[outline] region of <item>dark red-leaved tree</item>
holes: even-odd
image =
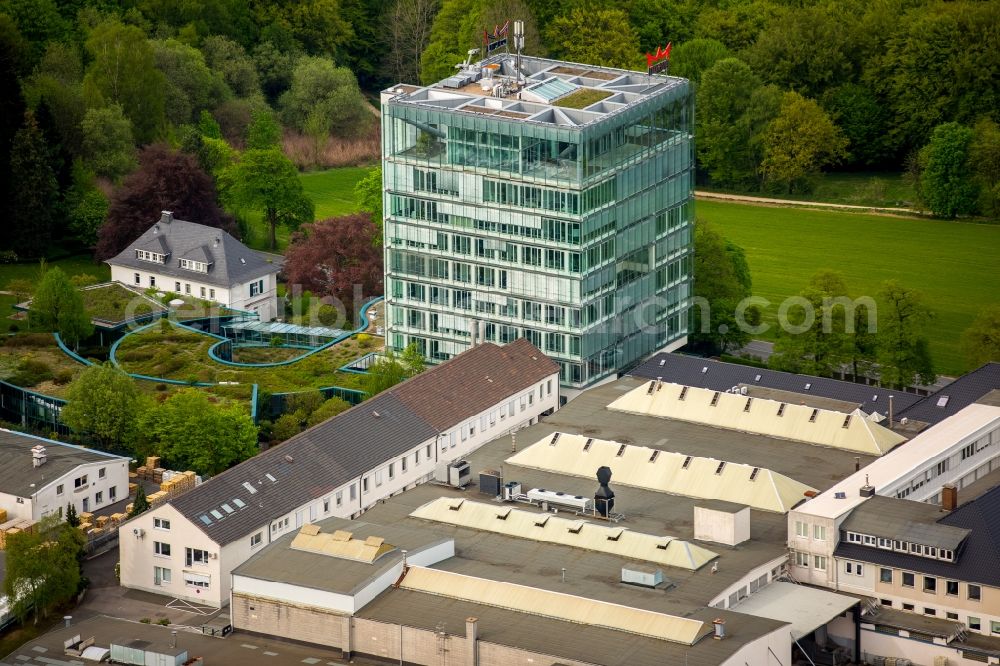
[[[331,296],[340,300],[348,310],[347,316],[354,318],[357,309],[367,300],[383,294],[383,259],[382,248],[373,242],[379,231],[368,213],[357,213],[345,216],[326,219],[302,226],[292,237],[285,254],[284,272],[291,290],[298,288],[312,292],[316,297]],[[356,294],[355,285],[360,286]]]
[[[125,179],[122,184],[112,195],[107,219],[99,230],[96,256],[99,261],[115,256],[159,220],[161,211],[168,210],[173,212],[175,218],[223,229],[239,238],[235,220],[219,206],[214,182],[200,167],[195,157],[172,149],[162,144],[154,144],[143,149],[139,156],[139,168]]]

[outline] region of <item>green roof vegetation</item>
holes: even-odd
[[[581,109],[609,97],[612,93],[608,91],[589,88],[582,88],[554,101],[552,105],[566,108]]]
[[[92,318],[113,323],[117,323],[152,313],[155,310],[161,311],[166,309],[116,283],[82,290],[81,295],[85,309]]]
[[[126,372],[189,382],[237,382],[241,385],[258,384],[261,390],[271,393],[294,392],[334,386],[361,390],[361,375],[342,372],[338,368],[375,349],[373,345],[364,345],[355,337],[289,365],[257,368],[242,368],[215,362],[208,355],[208,350],[219,339],[181,328],[164,321],[145,330],[134,333],[123,339],[116,352],[117,361]]]

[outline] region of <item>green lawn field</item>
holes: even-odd
[[[983,307],[1000,299],[1000,225],[975,224],[806,209],[766,207],[700,200],[696,205],[697,217],[712,224],[722,235],[745,249],[753,278],[753,293],[773,302],[767,313],[769,322],[774,320],[780,300],[800,292],[816,270],[827,268],[842,272],[852,296],[875,295],[884,280],[895,279],[922,292],[934,316],[928,331],[933,359],[939,374],[954,375],[970,369],[960,350],[959,337]],[[772,329],[764,338],[774,338]]]
[[[916,204],[916,196],[912,185],[902,173],[866,171],[862,172],[828,172],[818,178],[811,192],[805,193],[788,194],[767,192],[751,192],[746,194],[761,197],[890,208],[913,208]],[[700,190],[722,192],[731,191],[705,186],[696,186]],[[743,192],[731,192],[735,194],[744,194]]]
[[[306,194],[314,203],[316,220],[349,214],[359,210],[354,188],[357,182],[367,174],[371,167],[345,167],[322,171],[299,174]],[[246,240],[247,244],[256,249],[267,250],[267,230],[259,213],[255,211],[246,215],[250,223],[249,236]],[[286,228],[280,227],[276,230],[277,251],[282,252],[287,246],[290,234]]]

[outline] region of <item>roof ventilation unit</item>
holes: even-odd
[[[654,567],[650,567],[633,564],[622,566],[621,573],[621,582],[632,585],[649,588],[655,588],[664,584],[664,577],[661,569]]]
[[[614,491],[610,489],[609,484],[612,474],[611,468],[603,466],[597,470],[596,475],[600,485],[594,496],[594,504],[596,509],[601,516],[605,517],[609,517],[614,507],[614,499],[615,495]]]
[[[497,497],[501,496],[501,490],[503,486],[503,479],[501,473],[495,470],[482,470],[479,476],[479,489],[480,493],[493,497]]]
[[[465,488],[471,481],[471,468],[468,462],[460,459],[449,464],[439,464],[435,470],[435,481],[442,483],[458,488]]]
[[[866,480],[865,485],[862,486],[859,493],[861,497],[871,497],[875,495],[875,487],[870,484],[868,477],[866,474]]]

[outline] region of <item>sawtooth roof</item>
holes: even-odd
[[[847,413],[745,395],[653,380],[628,392],[607,407],[612,410],[694,422],[715,427],[738,430],[874,455],[883,455],[906,439],[902,436],[874,422],[859,409]]]
[[[542,378],[558,371],[558,366],[524,338],[503,347],[486,342],[387,390],[338,415],[295,436],[282,444],[234,466],[168,503],[221,546],[236,540],[311,500],[320,497],[384,463],[514,395],[533,387]],[[223,504],[240,507],[218,519],[209,513]]]
[[[665,566],[696,570],[718,557],[717,553],[692,543],[669,536],[663,536],[633,531],[615,524],[600,524],[578,518],[565,518],[509,506],[490,504],[468,500],[441,497],[420,507],[411,513],[413,517],[536,541],[551,543],[622,556],[630,560],[640,560]]]
[[[633,370],[630,375],[648,379],[662,378],[664,381],[717,391],[725,391],[739,385],[759,386],[802,394],[820,396],[853,403],[869,414],[877,412],[884,415],[888,412],[888,396],[893,395],[894,416],[921,400],[920,396],[895,390],[829,378],[809,376],[673,353],[659,353]]]
[[[806,497],[805,493],[815,489],[771,470],[746,464],[733,463],[705,457],[692,456],[646,447],[564,433],[556,433],[541,440],[507,459],[506,463],[557,473],[593,479],[597,469],[605,465],[613,471],[612,482],[659,492],[711,500],[722,500],[767,511],[784,513]]]
[[[120,253],[106,262],[110,265],[120,266],[162,274],[181,279],[187,279],[228,288],[233,285],[243,283],[280,271],[280,266],[266,260],[260,255],[223,230],[175,218],[165,212],[163,217]],[[135,250],[145,250],[167,255],[163,264],[137,259]],[[179,262],[182,258],[209,264],[207,273],[180,268]]]

